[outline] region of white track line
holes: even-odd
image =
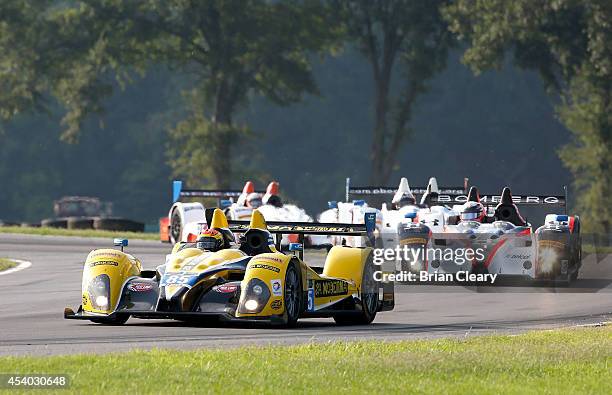
[[[20,260],[14,259],[7,259],[18,263],[20,263],[15,267],[7,270],[1,271],[0,272],[0,276],[13,273],[27,268],[31,266],[32,264],[31,262],[27,261]]]

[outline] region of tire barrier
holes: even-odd
[[[73,217],[69,217],[67,221],[67,228],[70,229],[93,229],[93,226],[94,218]]]
[[[93,228],[99,230],[123,231],[136,232],[144,232],[144,223],[134,221],[126,219],[118,218],[94,218],[93,221]]]
[[[63,228],[67,228],[68,224],[68,220],[65,218],[60,218],[54,219],[56,218],[51,218],[49,219],[45,219],[41,221],[41,226],[44,227]]]

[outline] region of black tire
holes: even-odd
[[[180,214],[178,209],[175,209],[171,215],[170,228],[170,239],[172,244],[174,244],[181,241],[182,229],[182,222]]]
[[[126,219],[118,218],[95,218],[93,221],[93,228],[97,230],[121,231],[138,232],[144,232],[144,223],[142,223]]]
[[[41,221],[41,225],[42,227],[63,228],[67,228],[67,219],[63,218],[64,219],[55,219],[51,218],[49,219],[45,219]]]
[[[67,228],[70,229],[93,229],[93,222],[94,222],[93,218],[71,217],[70,216],[67,220]]]
[[[116,314],[108,317],[98,318],[92,318],[91,321],[98,324],[107,325],[122,325],[126,323],[130,317],[130,315],[128,314]]]
[[[301,277],[298,265],[294,262],[290,262],[285,274],[284,293],[284,301],[285,311],[283,319],[283,325],[287,327],[295,327],[301,313],[303,304],[302,301],[302,288]]]
[[[379,309],[379,282],[375,281],[373,276],[375,269],[371,256],[370,256],[364,268],[362,278],[362,285],[359,296],[362,303],[362,307],[361,311],[354,313],[337,315],[333,317],[335,321],[338,325],[367,325],[373,322]]]

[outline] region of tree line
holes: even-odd
[[[369,149],[369,182],[386,185],[397,166],[402,147],[413,134],[412,120],[418,99],[428,91],[430,81],[445,69],[450,50],[463,51],[463,60],[476,73],[504,66],[509,58],[516,67],[536,70],[548,88],[559,120],[574,134],[573,142],[558,149],[562,161],[574,175],[576,189],[580,191],[579,210],[596,229],[610,232],[612,155],[610,108],[612,58],[610,51],[612,9],[609,2],[561,0],[539,2],[494,0],[485,2],[468,0],[342,1],[158,1],[85,0],[69,1],[18,0],[0,3],[0,116],[7,122],[17,122],[24,114],[61,112],[62,140],[72,144],[82,138],[83,125],[96,116],[104,123],[106,106],[113,96],[162,67],[189,79],[172,105],[177,115],[167,129],[171,140],[168,157],[173,173],[194,185],[226,188],[241,172],[243,147],[233,142],[250,138],[255,133],[242,115],[259,95],[282,107],[301,102],[306,96],[319,94],[320,88],[313,76],[313,61],[324,56],[333,56],[355,47],[370,67],[373,124]]]

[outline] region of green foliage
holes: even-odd
[[[568,93],[569,97],[563,104],[558,106],[560,118],[574,136],[573,142],[563,147],[559,153],[562,160],[575,176],[575,187],[580,196],[577,207],[584,215],[585,223],[590,224],[590,230],[609,233],[610,229],[612,216],[612,138],[607,134],[612,126],[612,104],[605,102],[605,96],[594,94],[592,85],[583,79],[577,77],[572,80]],[[606,94],[609,100],[610,94]]]
[[[612,40],[612,3],[604,0],[551,0],[534,3],[528,0],[520,0],[509,2],[503,0],[483,1],[461,0],[450,4],[445,11],[445,15],[450,24],[450,28],[470,45],[464,56],[464,60],[476,72],[502,66],[506,51],[511,51],[515,62],[518,66],[537,70],[549,86],[561,93],[562,103],[558,108],[559,117],[575,136],[575,141],[561,150],[561,159],[575,176],[575,187],[580,196],[578,207],[587,218],[593,220],[591,230],[609,233],[611,229],[610,212],[612,205],[612,120],[612,48],[609,44]]]
[[[348,40],[357,43],[362,53],[371,64],[375,88],[373,100],[375,104],[375,123],[372,135],[371,155],[372,163],[371,181],[376,184],[386,184],[391,173],[397,166],[397,155],[403,143],[411,132],[410,123],[417,98],[426,91],[428,81],[437,73],[444,69],[451,41],[446,24],[440,13],[440,7],[448,2],[445,0],[408,0],[404,1],[335,1],[335,7],[345,26]],[[393,84],[398,81],[403,87],[394,90]],[[399,72],[395,67],[399,62]]]
[[[197,91],[190,96],[195,104],[187,118],[179,122],[175,127],[170,130],[170,139],[168,146],[167,156],[175,178],[185,180],[187,184],[194,187],[198,186],[215,185],[217,180],[217,174],[224,174],[220,166],[226,166],[228,161],[230,166],[237,160],[232,155],[226,156],[221,154],[224,148],[220,144],[230,143],[229,149],[238,147],[240,141],[244,141],[252,133],[245,127],[240,127],[229,124],[223,124],[212,122],[204,113],[201,106],[197,106]],[[225,174],[225,182],[227,188],[231,179],[231,174]]]
[[[66,110],[62,123],[66,126],[61,138],[74,143],[78,137],[78,132],[85,118],[91,114],[103,112],[102,101],[111,95],[113,86],[112,75],[119,81],[125,81],[133,71],[139,68],[136,48],[129,45],[135,35],[130,25],[119,20],[102,18],[83,2],[73,2],[62,4],[52,1],[22,0],[13,2],[1,2],[0,7],[0,78],[2,85],[0,92],[0,117],[6,120],[24,112],[33,111],[51,112],[55,104],[53,98],[60,102]]]
[[[170,163],[176,174],[185,174],[188,178],[227,188],[235,171],[232,167],[236,153],[233,143],[242,128],[234,126],[234,114],[243,106],[247,105],[252,94],[260,94],[279,104],[287,104],[299,100],[303,93],[317,93],[307,56],[310,52],[324,50],[333,35],[333,30],[324,21],[324,8],[315,2],[210,1],[206,2],[163,1],[149,1],[125,13],[124,2],[110,1],[100,3],[89,2],[97,14],[103,16],[109,15],[114,22],[133,25],[135,30],[146,33],[136,37],[137,45],[144,47],[141,62],[151,61],[162,62],[194,77],[194,86],[188,96],[195,101],[187,105],[191,110],[186,119],[173,129],[173,139],[183,158],[172,159]],[[202,166],[201,161],[211,158],[222,158]]]

